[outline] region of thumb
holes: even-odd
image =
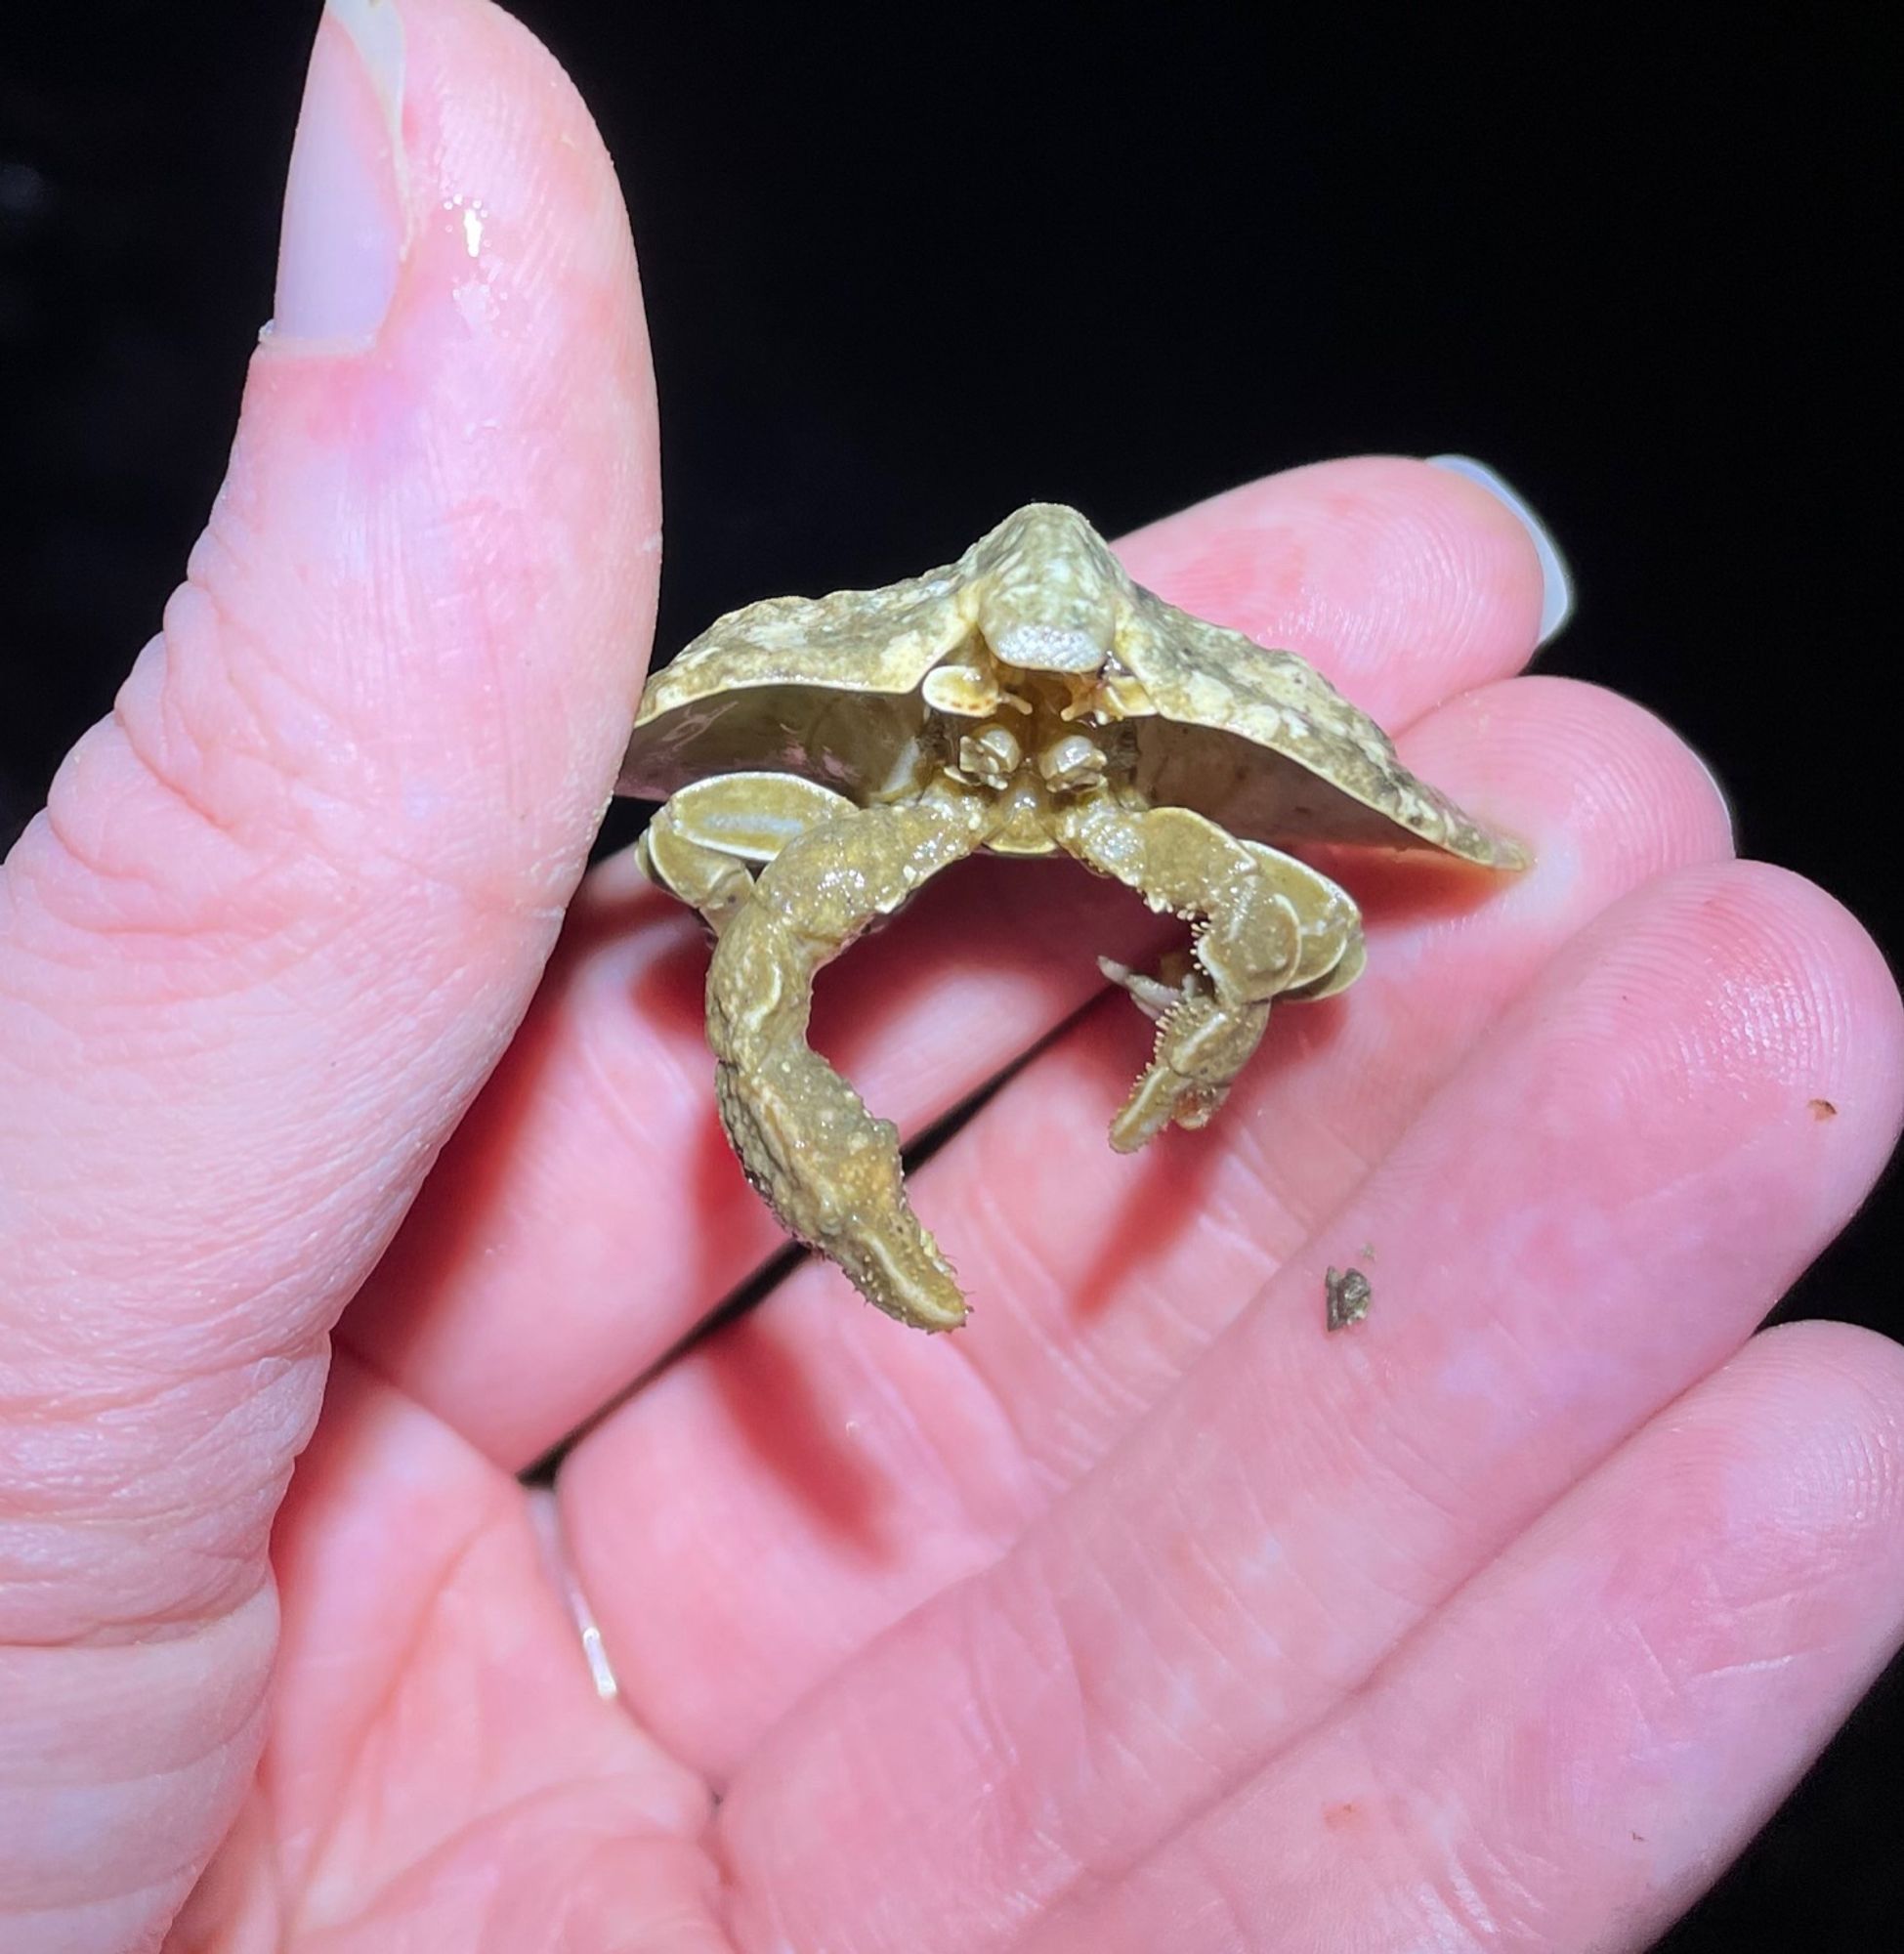
[[[529,35],[483,0],[331,0],[318,28],[286,200],[275,319],[254,360],[229,475],[158,638],[142,653],[111,716],[81,741],[0,876],[0,1942],[75,1948],[148,1944],[228,1822],[254,1759],[274,1635],[266,1533],[321,1392],[326,1334],[525,1009],[608,795],[638,687],[656,576],[657,493],[651,380],[626,223],[609,163],[574,92]]]

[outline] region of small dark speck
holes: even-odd
[[[1325,1275],[1326,1312],[1326,1329],[1332,1334],[1363,1319],[1368,1313],[1372,1299],[1372,1286],[1367,1276],[1355,1267],[1339,1272],[1331,1265]]]
[[[1807,1104],[1814,1120],[1822,1122],[1837,1118],[1839,1110],[1835,1103],[1825,1098],[1812,1098]]]

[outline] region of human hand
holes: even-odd
[[[277,330],[255,365],[230,480],[166,626],[8,865],[0,899],[0,1892],[21,1948],[148,1945],[223,1839],[173,1937],[184,1948],[1082,1949],[1639,1945],[1710,1879],[1869,1681],[1904,1615],[1894,1349],[1843,1327],[1751,1328],[1854,1208],[1894,1139],[1900,1091],[1898,1001],[1863,932],[1806,884],[1733,861],[1724,806],[1695,758],[1646,714],[1586,687],[1514,677],[1535,642],[1541,573],[1521,527],[1478,488],[1414,462],[1344,462],[1262,482],[1130,538],[1131,568],[1170,599],[1311,657],[1400,736],[1409,762],[1538,852],[1514,883],[1344,858],[1370,924],[1370,972],[1338,1002],[1286,1011],[1212,1128],[1117,1162],[1102,1132],[1148,1040],[1125,998],[1100,996],[1094,954],[1143,955],[1156,925],[1128,896],[1070,869],[985,862],[949,877],[828,980],[817,1041],[914,1133],[1066,1024],[913,1181],[980,1308],[957,1338],[922,1339],[863,1309],[830,1269],[803,1267],[684,1358],[667,1354],[780,1245],[719,1140],[699,1027],[700,930],[616,860],[591,876],[529,1007],[620,750],[653,612],[657,498],[648,366],[619,198],[582,110],[524,33],[474,0],[402,0],[405,253],[379,259],[382,106],[335,20],[316,58],[344,113],[326,186],[363,186],[341,239],[295,201]],[[1372,1275],[1370,1321],[1326,1338],[1320,1273],[1332,1261]],[[589,1419],[548,1495],[514,1474]],[[355,1292],[315,1435],[266,1540],[324,1387],[326,1332]],[[389,0],[345,12],[387,54]]]

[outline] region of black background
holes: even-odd
[[[1580,610],[1543,665],[1623,689],[1676,723],[1733,793],[1744,849],[1815,876],[1852,905],[1895,957],[1904,924],[1895,861],[1896,719],[1885,707],[1897,599],[1892,460],[1896,321],[1879,286],[1894,248],[1894,10],[1810,11],[1778,24],[1694,8],[1618,19],[1529,8],[1486,22],[1438,11],[1022,7],[1013,14],[527,0],[519,9],[576,75],[617,160],[636,222],[660,379],[668,517],[662,648],[747,597],[881,580],[944,559],[1021,500],[1073,500],[1111,533],[1268,470],[1339,452],[1465,450],[1496,465],[1544,515],[1575,568]],[[0,62],[0,845],[12,836],[155,621],[217,483],[250,344],[269,309],[277,203],[315,9],[233,0],[9,12]],[[1893,1946],[1904,1903],[1892,1813],[1904,1706],[1893,1675],[1737,1871],[1663,1945],[1679,1954],[1755,1944],[1858,1950]],[[1899,1328],[1897,1195],[1890,1188],[1786,1308]]]

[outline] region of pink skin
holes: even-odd
[[[719,1143],[698,1026],[699,930],[613,863],[574,892],[641,676],[658,559],[653,395],[625,218],[588,117],[545,55],[483,0],[403,0],[401,123],[362,64],[393,13],[356,0],[321,28],[300,172],[356,203],[342,232],[295,198],[276,332],[255,361],[228,484],[158,638],[5,868],[0,923],[0,1944],[79,1954],[174,1947],[806,1952],[1640,1947],[1722,1867],[1865,1687],[1904,1625],[1904,1355],[1844,1326],[1753,1327],[1859,1203],[1895,1140],[1904,1077],[1898,998],[1864,933],[1815,888],[1733,859],[1723,806],[1694,757],[1657,721],[1589,688],[1527,678],[1540,573],[1521,528],[1474,484],[1406,460],[1330,463],[1245,488],[1129,538],[1127,560],[1169,598],[1316,658],[1464,802],[1535,842],[1540,867],[1514,884],[1385,861],[1333,863],[1368,907],[1371,969],[1345,998],[1286,1013],[1216,1126],[1121,1163],[1102,1140],[1146,1031],[1087,953],[1144,954],[1157,928],[1122,893],[1065,869],[976,864],[837,968],[820,1033],[878,1107],[913,1129],[1076,1018],[916,1179],[920,1205],[980,1301],[968,1332],[928,1341],[859,1307],[830,1269],[801,1269],[747,1319],[640,1381],[779,1242]],[[1332,1261],[1374,1277],[1370,1320],[1325,1338],[1320,1273]],[[549,1496],[523,1493],[515,1469],[597,1413]],[[621,1693],[598,1693],[576,1625],[591,1614]]]

